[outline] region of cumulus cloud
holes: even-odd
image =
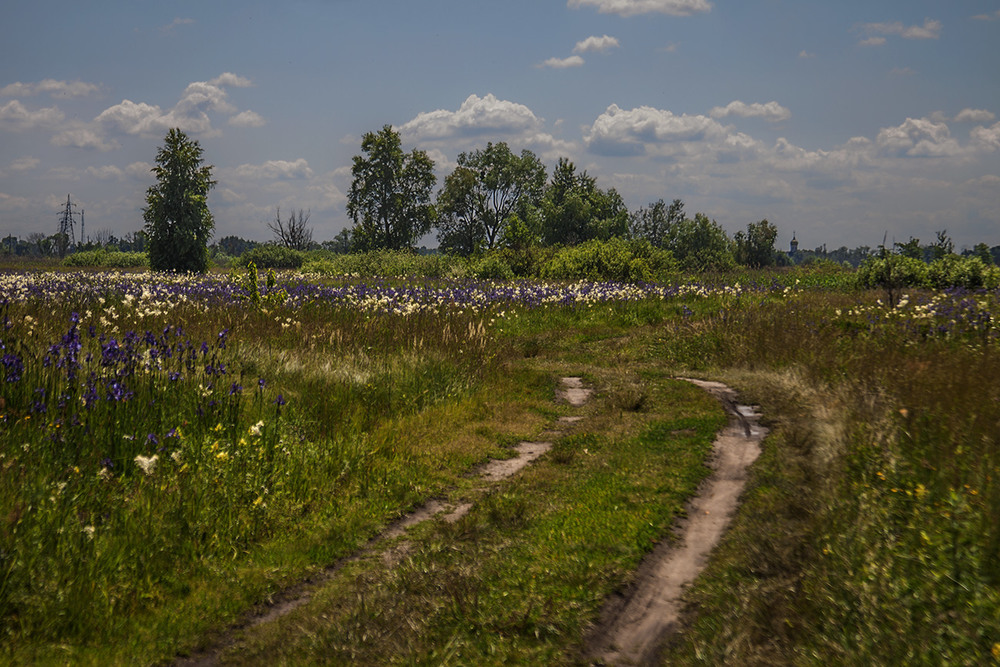
[[[970,136],[976,147],[982,149],[990,151],[996,150],[1000,150],[1000,123],[997,123],[988,128],[980,126],[975,128],[970,132]]]
[[[860,43],[864,45],[880,45],[885,43],[884,35],[899,36],[905,39],[938,39],[943,25],[941,21],[926,18],[922,26],[913,25],[908,27],[901,22],[875,23],[867,23],[859,25],[856,29],[866,37]]]
[[[410,138],[420,140],[475,136],[490,134],[518,134],[541,128],[542,122],[527,106],[513,102],[497,99],[492,93],[482,97],[472,94],[465,100],[457,111],[441,110],[420,113],[416,117],[399,128],[400,132]]]
[[[588,6],[596,7],[600,13],[609,13],[627,17],[647,13],[659,13],[677,16],[689,16],[699,12],[711,12],[712,4],[706,0],[568,0],[567,6],[573,9]]]
[[[245,164],[238,166],[235,170],[236,176],[246,179],[279,180],[286,180],[307,179],[313,177],[313,171],[310,167],[307,160],[300,158],[294,161],[278,160],[270,160],[260,164]]]
[[[901,125],[880,130],[875,141],[880,150],[885,154],[893,156],[920,157],[941,157],[956,156],[962,153],[963,149],[955,139],[951,137],[949,128],[945,123],[923,118],[918,119],[908,118]]]
[[[72,123],[51,138],[51,143],[57,146],[72,147],[105,151],[113,150],[119,148],[120,144],[113,140],[109,140],[104,134],[85,124],[79,123]]]
[[[170,128],[178,128],[185,132],[207,136],[217,135],[219,131],[213,128],[210,114],[215,113],[230,115],[230,124],[245,127],[259,127],[264,123],[263,118],[251,111],[239,112],[229,100],[225,87],[246,87],[253,84],[250,80],[231,73],[225,73],[211,80],[192,82],[186,87],[177,103],[166,112],[158,106],[126,99],[100,113],[95,119],[95,125],[100,129],[91,131],[98,135],[102,132],[149,136],[161,134]]]
[[[722,140],[727,134],[727,129],[711,117],[700,115],[676,115],[669,111],[646,106],[625,110],[613,104],[596,119],[585,137],[585,142],[589,150],[598,154],[609,155],[646,155],[647,150],[657,145],[685,142],[699,142],[707,140]]]
[[[618,48],[620,45],[619,40],[606,34],[600,37],[591,36],[577,43],[573,49],[573,53],[601,52],[605,52],[613,48]]]
[[[64,118],[64,114],[56,107],[51,107],[31,110],[26,107],[18,100],[12,100],[5,105],[0,106],[0,129],[28,130],[54,126],[61,122]]]
[[[724,118],[730,116],[762,118],[773,122],[785,120],[791,117],[791,113],[788,109],[773,101],[764,104],[758,103],[747,104],[736,99],[724,107],[715,107],[710,110],[709,115],[714,118]]]
[[[233,126],[240,127],[263,127],[266,123],[265,119],[254,111],[248,110],[240,113],[229,118],[228,123]]]
[[[100,86],[78,80],[70,82],[51,79],[45,79],[36,83],[28,83],[16,82],[0,88],[0,96],[15,97],[26,97],[38,94],[48,94],[53,97],[70,98],[82,97],[100,92]]]
[[[993,113],[987,110],[966,108],[959,112],[954,118],[955,122],[968,122],[983,123],[992,121],[996,117]]]
[[[580,55],[573,55],[565,58],[550,58],[538,65],[538,67],[543,68],[545,67],[557,69],[562,69],[582,66],[585,61]]]

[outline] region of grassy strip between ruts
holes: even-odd
[[[707,473],[704,459],[725,417],[718,403],[695,387],[657,374],[620,369],[583,369],[601,393],[584,410],[587,419],[558,439],[550,453],[533,466],[481,496],[469,514],[452,524],[440,520],[417,527],[413,543],[402,561],[389,568],[378,555],[348,567],[305,606],[231,649],[224,657],[235,662],[354,664],[552,664],[577,661],[584,634],[608,595],[620,588],[653,544],[667,536],[684,503]]]

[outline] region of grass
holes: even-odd
[[[853,287],[848,273],[831,271],[708,277],[668,293],[568,286],[542,293],[523,283],[514,302],[496,287],[442,282],[454,305],[416,303],[434,285],[380,281],[354,293],[341,277],[315,289],[293,276],[152,279],[128,273],[3,275],[0,455],[0,655],[10,663],[155,663],[200,646],[276,592],[351,554],[401,514],[431,498],[477,501],[464,519],[420,526],[414,544],[394,569],[375,556],[348,565],[308,605],[225,655],[235,662],[580,663],[583,638],[606,597],[622,587],[653,541],[669,537],[672,523],[706,470],[702,459],[724,417],[711,397],[671,377],[694,372],[726,380],[763,409],[773,426],[733,527],[688,598],[686,630],[670,647],[665,664],[934,664],[983,664],[1000,655],[1000,488],[996,434],[1000,416],[995,292],[914,293],[891,305]],[[536,439],[570,413],[587,420],[561,429],[552,450],[524,473],[484,493],[472,472],[488,458],[506,458],[517,441]],[[579,410],[552,400],[559,376],[580,375],[598,392]]]

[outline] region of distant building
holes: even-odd
[[[793,231],[793,237],[790,243],[790,254],[794,255],[798,250],[798,242],[795,234]]]

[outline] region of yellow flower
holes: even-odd
[[[229,456],[228,452],[223,451],[216,454],[216,459],[221,462],[226,462],[224,461],[228,460]]]

